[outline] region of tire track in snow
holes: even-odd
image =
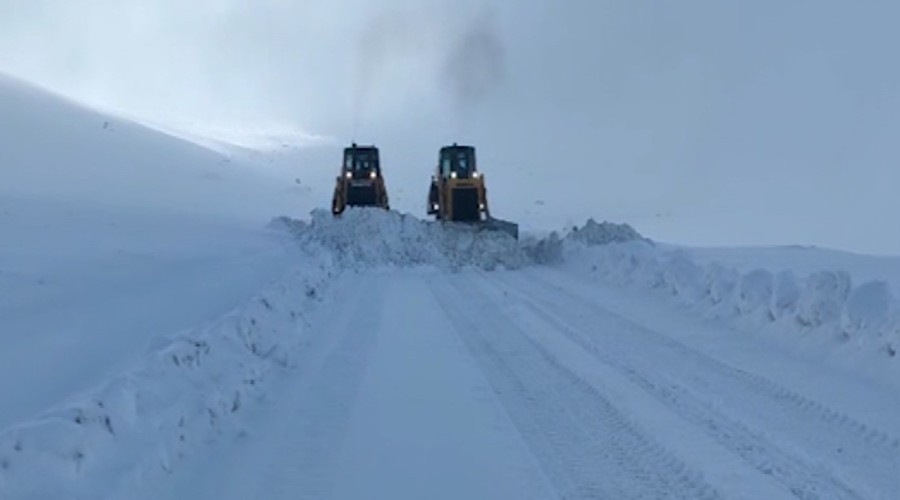
[[[300,431],[292,435],[301,437],[298,441],[291,444],[293,458],[292,467],[301,479],[297,483],[297,489],[290,495],[285,495],[277,498],[326,498],[331,494],[335,460],[348,428],[354,404],[368,366],[368,360],[377,343],[376,329],[361,328],[360,318],[366,314],[356,314],[356,319],[347,326],[339,346],[329,354],[322,367],[311,380],[306,399],[293,413],[296,418],[294,425]],[[379,298],[370,310],[380,310],[380,294],[375,294]],[[276,498],[271,495],[259,498]]]
[[[378,331],[367,327],[377,320],[383,309],[384,287],[375,276],[362,275],[353,283],[348,276],[341,278],[340,290],[347,290],[341,301],[352,306],[345,315],[334,315],[336,308],[320,307],[309,319],[308,330],[310,337],[297,359],[289,380],[269,395],[268,407],[260,411],[261,419],[251,422],[255,427],[248,429],[248,436],[235,443],[235,448],[222,448],[219,455],[201,463],[174,485],[168,483],[164,489],[150,488],[142,498],[183,498],[188,490],[190,498],[215,498],[221,500],[256,498],[273,500],[329,498],[333,493],[335,466],[371,356],[378,344]],[[335,294],[327,300],[337,300]]]
[[[444,311],[457,327],[457,332],[493,387],[494,391],[562,498],[626,498],[716,499],[722,496],[702,480],[701,476],[644,434],[597,390],[559,362],[548,352],[534,342],[488,300],[471,300],[472,289],[454,281],[458,277],[449,277],[439,285],[433,284],[432,290]],[[478,320],[473,319],[472,303],[477,305]]]
[[[492,275],[491,280],[501,280],[503,293],[512,293],[525,303],[534,314],[603,363],[617,370],[647,392],[763,473],[775,477],[797,498],[869,498],[880,493],[884,499],[896,491],[900,453],[896,439],[760,376],[734,368],[686,346],[665,335],[641,327],[567,290],[529,274],[528,282],[514,282],[509,275]],[[814,456],[835,445],[842,466],[864,476],[849,484],[845,470],[838,472],[829,470]],[[746,424],[745,412],[760,414],[757,420],[768,424],[764,430],[756,430],[752,424]],[[808,437],[798,449],[785,444],[799,432]],[[536,281],[545,289],[545,294],[532,291]],[[495,288],[489,281],[485,276],[482,282]]]

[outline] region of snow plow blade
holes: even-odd
[[[496,231],[503,232],[510,235],[515,239],[518,239],[519,229],[517,224],[509,221],[493,218],[488,219],[479,223],[480,227],[485,230]]]

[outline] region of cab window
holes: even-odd
[[[469,172],[469,160],[466,154],[461,152],[457,157],[458,161],[458,166],[457,170],[460,177],[466,177]]]

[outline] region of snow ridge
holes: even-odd
[[[715,263],[704,265],[697,264],[684,251],[659,248],[645,239],[597,245],[591,240],[573,236],[581,231],[576,231],[559,241],[559,253],[565,267],[616,285],[663,290],[680,303],[708,317],[724,320],[749,330],[772,326],[781,331],[816,335],[854,346],[861,351],[876,351],[890,358],[896,358],[900,344],[900,305],[887,283],[882,281],[869,281],[854,285],[850,274],[844,271],[822,270],[802,277],[789,270],[775,271],[756,269],[744,272]]]
[[[531,237],[524,239],[523,248],[533,264],[552,264],[559,263],[565,260],[564,247],[574,243],[590,247],[620,242],[641,241],[653,247],[653,242],[649,239],[644,237],[632,227],[627,224],[614,223],[606,221],[598,223],[591,217],[582,227],[574,227],[562,237],[555,231],[543,238]]]
[[[488,270],[519,268],[530,263],[530,259],[515,239],[505,233],[483,230],[464,224],[443,224],[422,220],[407,214],[384,210],[351,207],[339,217],[334,217],[329,210],[314,210],[310,223],[284,217],[273,220],[273,225],[286,227],[306,245],[317,246],[333,253],[344,268],[365,269],[382,266],[432,266],[447,270],[455,270],[465,267],[476,267]]]
[[[825,269],[803,277],[790,270],[775,271],[756,269],[745,272],[717,264],[700,265],[683,251],[659,246],[628,225],[590,220],[560,236],[555,232],[544,238],[526,238],[521,243],[502,233],[476,230],[466,225],[456,226],[423,221],[412,216],[382,210],[350,209],[337,219],[327,210],[314,211],[310,223],[286,218],[275,219],[272,224],[286,227],[305,244],[333,254],[343,268],[364,269],[381,266],[406,266],[427,265],[449,270],[470,266],[488,270],[521,268],[530,265],[561,265],[576,269],[581,273],[592,273],[613,284],[646,287],[665,290],[683,304],[709,317],[719,318],[749,330],[771,325],[788,332],[817,333],[843,343],[853,344],[863,351],[875,350],[889,357],[896,357],[900,344],[900,307],[888,284],[882,281],[871,281],[854,285],[848,272]]]
[[[114,378],[101,387],[29,422],[0,432],[0,498],[103,498],[139,485],[141,474],[152,469],[170,472],[197,443],[207,441],[227,430],[237,431],[238,417],[247,402],[265,398],[267,384],[279,370],[290,368],[304,340],[303,315],[317,301],[332,273],[332,260],[320,257],[311,261],[284,280],[269,287],[241,307],[207,325],[172,338],[151,351],[141,366]],[[118,484],[107,484],[112,477]]]

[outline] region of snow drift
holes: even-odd
[[[267,386],[280,369],[290,368],[304,339],[303,317],[324,291],[328,279],[332,277],[331,260],[325,257],[310,261],[292,275],[266,289],[240,307],[209,324],[165,340],[164,334],[142,364],[32,421],[4,430],[0,435],[0,498],[104,498],[150,469],[170,471],[191,448],[228,429],[236,429],[239,414],[248,402],[265,397]]]
[[[749,331],[771,326],[781,331],[830,337],[838,342],[850,344],[862,351],[875,351],[892,358],[896,357],[900,341],[900,305],[887,282],[876,280],[855,284],[849,272],[838,270],[822,270],[803,276],[789,270],[754,269],[745,271],[716,263],[698,264],[682,249],[661,248],[642,238],[624,242],[611,239],[577,236],[582,231],[574,231],[559,241],[561,265],[571,270],[616,285],[659,290],[700,314],[727,321]]]
[[[287,189],[268,181],[259,168],[119,117],[85,107],[15,79],[0,75],[0,296],[0,390],[5,404],[0,410],[0,498],[101,498],[113,480],[123,479],[147,467],[170,467],[181,451],[227,424],[232,409],[263,393],[267,377],[286,362],[302,333],[299,315],[319,290],[319,278],[330,266],[329,258],[305,255],[299,273],[264,291],[259,290],[295,267],[299,252],[285,243],[289,238],[259,226],[290,203],[305,202]]]
[[[555,230],[550,235],[540,238],[532,236],[523,239],[523,248],[533,264],[550,264],[564,261],[564,246],[575,243],[590,247],[594,246],[620,242],[642,241],[652,246],[652,241],[644,237],[628,224],[619,224],[606,221],[599,223],[591,218],[581,227],[575,227],[562,238]]]
[[[277,209],[283,187],[269,184],[261,169],[111,114],[93,110],[0,73],[0,335],[0,394],[5,402],[0,408],[0,429],[37,414],[63,398],[86,389],[133,365],[156,335],[194,326],[223,314],[285,272],[294,257],[283,236],[260,228]],[[302,202],[301,192],[293,200]]]
[[[457,269],[468,266],[491,270],[499,268],[512,269],[526,265],[530,260],[514,238],[502,232],[482,230],[463,224],[441,224],[422,220],[407,214],[384,210],[351,207],[339,217],[335,217],[327,210],[313,211],[311,223],[282,217],[273,221],[272,225],[286,227],[306,245],[318,245],[334,254],[343,267],[363,269],[386,265],[403,266],[429,265],[444,269]]]
[[[429,265],[450,270],[470,266],[491,270],[499,268],[512,269],[528,265],[560,265],[614,284],[663,290],[683,304],[706,316],[725,320],[750,331],[770,324],[787,332],[817,333],[868,351],[874,350],[894,358],[900,345],[900,307],[888,283],[881,281],[867,281],[855,285],[849,273],[838,270],[821,270],[801,276],[790,270],[753,269],[745,271],[716,263],[700,264],[683,249],[657,245],[628,225],[590,220],[560,236],[557,232],[542,238],[531,237],[519,242],[502,233],[475,231],[470,227],[425,222],[408,215],[378,210],[354,209],[335,219],[328,211],[315,211],[310,223],[283,218],[273,223],[286,227],[306,243],[320,245],[335,255],[343,267],[366,268],[382,265]]]

